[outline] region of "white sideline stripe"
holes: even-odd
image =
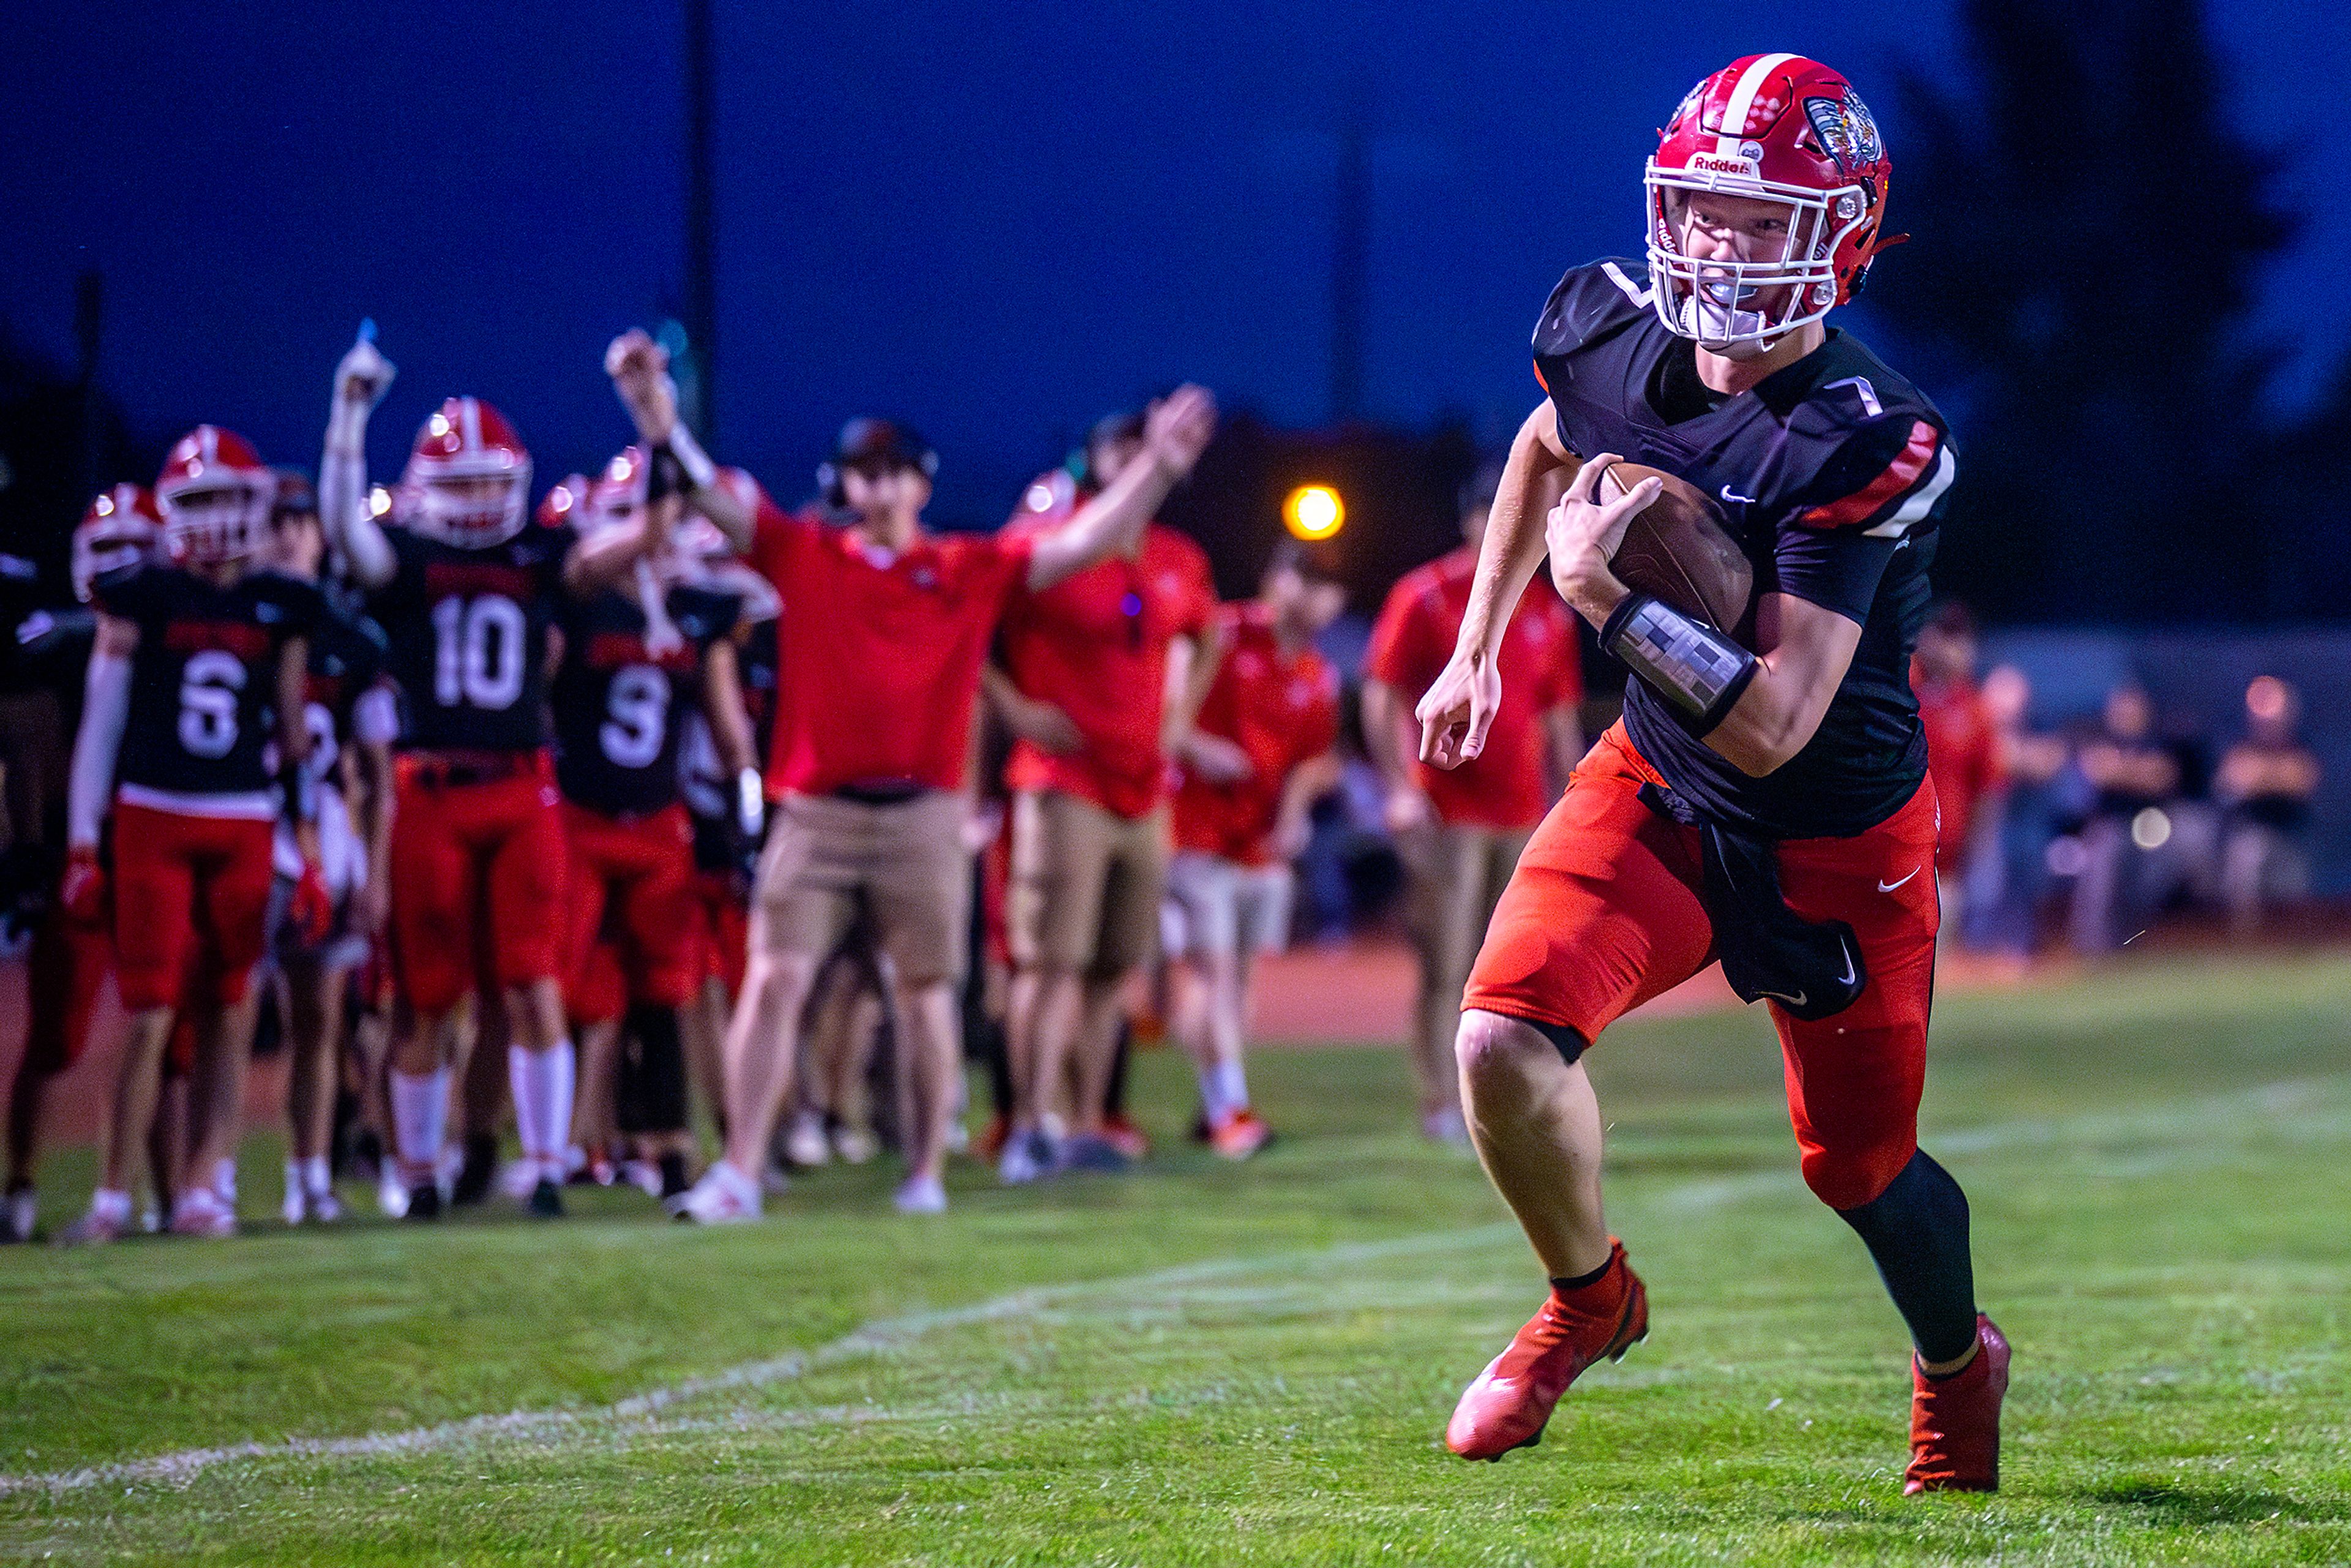
[[[0,1497],[46,1490],[56,1495],[110,1484],[186,1484],[206,1470],[243,1461],[381,1457],[458,1448],[485,1440],[517,1439],[594,1426],[643,1420],[668,1407],[715,1394],[773,1386],[845,1360],[890,1353],[939,1331],[997,1321],[1048,1318],[1057,1303],[1102,1293],[1144,1293],[1279,1269],[1311,1268],[1479,1247],[1515,1236],[1515,1225],[1503,1223],[1248,1259],[1210,1260],[1139,1275],[1029,1288],[973,1305],[875,1320],[814,1349],[740,1364],[596,1407],[487,1414],[402,1431],[342,1437],[250,1441],[43,1474],[0,1475]],[[1926,1140],[1940,1149],[1978,1154],[2082,1139],[2157,1134],[2232,1116],[2271,1119],[2344,1085],[2342,1078],[2323,1077],[2272,1082],[2182,1104],[2065,1117],[2022,1118],[1935,1134]],[[1667,1210],[1701,1210],[1798,1186],[1793,1170],[1774,1168],[1738,1176],[1682,1182],[1647,1200]],[[859,1406],[840,1419],[886,1420],[922,1414]],[[825,1412],[808,1412],[803,1424],[823,1424]]]
[[[458,1448],[486,1440],[524,1438],[585,1427],[641,1420],[670,1406],[715,1394],[761,1388],[798,1379],[812,1370],[904,1347],[936,1331],[990,1322],[1047,1316],[1055,1302],[1101,1293],[1146,1292],[1272,1269],[1314,1267],[1487,1245],[1513,1234],[1512,1225],[1498,1224],[1245,1260],[1218,1260],[1134,1276],[1031,1288],[969,1306],[876,1320],[818,1348],[749,1363],[596,1407],[510,1412],[473,1416],[402,1431],[329,1438],[296,1437],[204,1448],[47,1474],[0,1475],[0,1497],[43,1490],[58,1494],[112,1484],[186,1484],[205,1470],[241,1461],[381,1457]]]

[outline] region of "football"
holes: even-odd
[[[1632,518],[1611,563],[1613,571],[1628,588],[1649,594],[1734,636],[1743,632],[1752,593],[1753,569],[1729,531],[1720,508],[1700,490],[1677,476],[1649,466],[1619,460],[1602,473],[1595,489],[1602,504],[1618,499],[1645,478],[1656,476],[1663,486],[1657,497]]]

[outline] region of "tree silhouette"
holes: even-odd
[[[2259,412],[2281,356],[2253,335],[2248,319],[2261,267],[2294,240],[2300,222],[2275,193],[2283,162],[2231,125],[2220,71],[2197,0],[1967,0],[1960,16],[1976,79],[1961,87],[1913,69],[1899,76],[1891,114],[1899,138],[1890,219],[1918,235],[1878,269],[1869,301],[1917,356],[1929,383],[1950,390],[1962,475],[1937,580],[2001,618],[2131,621],[2236,618],[2279,610],[2264,524],[2274,510],[2260,476],[2278,440]]]

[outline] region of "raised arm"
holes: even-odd
[[[1467,611],[1450,662],[1417,706],[1421,760],[1448,769],[1480,754],[1499,700],[1499,652],[1513,612],[1545,554],[1544,519],[1552,500],[1578,471],[1581,460],[1562,446],[1549,402],[1534,408],[1514,438],[1490,511]]]
[[[573,545],[565,558],[562,575],[565,589],[576,597],[587,597],[630,576],[638,563],[656,557],[668,547],[681,507],[680,498],[673,493],[649,500],[639,511],[638,527],[598,528]]]
[[[1037,538],[1029,566],[1028,587],[1040,592],[1070,576],[1130,547],[1174,486],[1192,470],[1214,433],[1217,408],[1207,390],[1188,383],[1153,405],[1146,417],[1143,451],[1122,469],[1115,478],[1066,522]]]
[[[674,465],[684,504],[714,522],[739,553],[749,551],[756,522],[750,506],[716,483],[716,467],[679,417],[675,384],[668,371],[668,352],[641,329],[632,329],[617,337],[607,349],[605,367],[644,447],[656,462]]]
[[[337,366],[319,484],[321,521],[329,546],[348,563],[352,577],[364,586],[377,586],[392,579],[396,565],[389,540],[369,507],[364,442],[370,416],[393,379],[394,368],[376,349],[371,337],[363,333]]]

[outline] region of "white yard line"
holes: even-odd
[[[1212,1260],[1126,1277],[1030,1288],[961,1308],[914,1312],[875,1320],[829,1343],[675,1383],[598,1407],[517,1411],[475,1416],[399,1431],[340,1437],[292,1437],[183,1450],[145,1458],[42,1474],[0,1475],[0,1497],[40,1490],[61,1494],[110,1485],[184,1484],[210,1469],[244,1462],[378,1457],[448,1449],[645,1420],[672,1406],[714,1395],[773,1387],[850,1359],[890,1354],[946,1330],[997,1322],[1049,1320],[1066,1305],[1101,1295],[1140,1299],[1155,1311],[1168,1308],[1170,1292],[1270,1271],[1316,1271],[1391,1257],[1476,1249],[1509,1240],[1516,1228],[1504,1223],[1249,1259]],[[2318,1079],[2265,1083],[2181,1104],[1990,1124],[1928,1137],[1936,1148],[1975,1154],[2053,1143],[2153,1136],[2193,1127],[2208,1135],[2218,1122],[2249,1116],[2267,1120],[2305,1106],[2341,1081]],[[1793,1167],[1687,1181],[1641,1201],[1668,1209],[1701,1209],[1797,1186]],[[840,1412],[841,1420],[887,1419],[903,1413],[859,1407]],[[1239,1305],[1249,1293],[1228,1289],[1208,1292],[1217,1303]],[[823,1421],[825,1412],[810,1412],[811,1425]]]

